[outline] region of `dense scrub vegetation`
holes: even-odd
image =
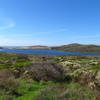
[[[48,56],[26,55],[10,54],[0,53],[0,100],[100,100],[100,57],[79,56],[52,56],[54,57]]]

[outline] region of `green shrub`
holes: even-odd
[[[74,84],[64,85],[62,84],[58,86],[53,87],[55,86],[51,87],[50,87],[42,91],[41,92],[39,96],[38,96],[36,100],[94,100],[94,94],[90,92],[86,89],[82,87],[79,85]]]
[[[95,71],[100,71],[100,65],[94,65],[96,66],[92,66],[91,69]]]
[[[18,63],[14,64],[11,66],[10,67],[11,70],[20,70],[22,68],[31,66],[33,64],[30,62],[25,62],[23,63]]]
[[[21,63],[28,61],[24,59],[17,59],[16,62],[20,63],[23,62]]]

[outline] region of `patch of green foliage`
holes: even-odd
[[[35,99],[40,93],[40,91],[50,86],[56,85],[56,83],[52,83],[50,82],[49,84],[49,82],[45,84],[41,84],[40,82],[32,82],[31,84],[27,83],[31,86],[29,87],[30,86],[26,87],[26,93],[25,93],[24,94],[24,95],[14,99],[12,100],[35,100]],[[20,91],[24,91],[25,92],[25,90],[25,88],[21,88]],[[25,82],[24,84],[26,84]]]
[[[29,61],[29,56],[15,55],[8,55],[0,54],[0,69],[1,73],[0,80],[0,100],[95,100],[95,93],[84,86],[74,83],[73,82],[73,78],[78,78],[76,79],[80,81],[80,77],[81,75],[85,77],[84,72],[89,73],[89,71],[98,71],[100,70],[100,62],[99,64],[100,58],[98,57],[87,57],[69,56],[64,56],[52,58],[48,58],[50,57],[44,59],[44,57],[38,56],[31,56]],[[71,79],[70,84],[67,79],[66,79],[63,81],[55,83],[56,82],[50,82],[41,80],[38,82],[34,81],[30,75],[25,74],[26,71],[27,73],[27,68],[25,67],[29,67],[34,63],[42,63],[43,61],[46,62],[46,61],[50,63],[51,63],[51,59],[55,62],[60,64],[69,72],[66,72],[64,78],[69,78],[68,77],[68,75]],[[5,72],[4,72],[1,70],[9,70]],[[63,61],[64,63],[65,61],[65,67],[64,65]],[[91,75],[92,72],[89,74]],[[9,72],[8,74],[6,73]],[[83,81],[82,79],[81,81]],[[85,79],[84,81],[86,81]],[[91,81],[90,79],[89,81]],[[99,100],[98,98],[97,100]],[[50,62],[49,61],[50,59]],[[67,63],[69,64],[66,64]],[[16,73],[17,72],[19,73]],[[88,79],[88,76],[87,77]],[[77,82],[78,84],[78,81]]]
[[[27,61],[26,62],[13,64],[14,65],[10,66],[10,69],[13,70],[20,70],[22,68],[27,67],[32,65],[32,63]]]
[[[25,58],[20,56],[21,57],[17,56],[7,55],[5,56],[1,56],[0,59],[0,69],[4,69],[15,70],[19,70],[21,68],[27,67],[32,65],[32,62]]]
[[[72,83],[68,84],[64,83],[63,84],[59,84],[59,85],[54,87],[50,87],[41,92],[39,96],[38,96],[36,100],[94,100],[95,96],[95,95],[86,88],[82,86],[78,85],[80,84]]]
[[[92,66],[91,69],[95,71],[100,71],[100,65],[94,65],[96,66]]]
[[[0,100],[35,100],[35,98],[39,95],[40,91],[48,87],[48,86],[52,86],[57,84],[56,83],[50,82],[44,83],[46,84],[40,84],[42,83],[31,80],[30,81],[28,80],[19,79],[15,80],[14,79],[11,81],[12,80],[6,81],[6,84],[1,83],[4,85],[4,88],[1,89],[0,94]],[[0,86],[1,88],[1,84]]]

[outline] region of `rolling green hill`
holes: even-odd
[[[65,45],[56,47],[52,47],[52,50],[65,51],[70,52],[74,52],[87,53],[100,53],[100,46],[98,45],[88,45],[74,44],[68,44],[70,45]]]
[[[73,52],[86,53],[95,53],[99,54],[100,52],[100,45],[85,45],[74,43],[75,44],[71,44],[59,46],[50,46],[52,47],[48,46],[43,46],[39,45],[35,46],[29,46],[15,47],[0,47],[0,49],[34,49],[47,50],[55,50],[60,51]]]

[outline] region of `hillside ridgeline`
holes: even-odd
[[[100,46],[96,45],[88,45],[74,44],[68,44],[70,45],[65,45],[56,47],[52,47],[52,50],[63,51],[69,52],[73,52],[86,53],[98,53],[99,55],[100,51]]]
[[[53,50],[60,51],[73,52],[86,53],[95,53],[99,54],[100,52],[100,46],[98,45],[88,45],[76,44],[78,43],[74,44],[76,43],[67,45],[59,46],[53,46],[55,47],[43,46],[38,45],[36,46],[31,46],[17,47],[1,47],[1,49],[34,49],[47,50]]]

